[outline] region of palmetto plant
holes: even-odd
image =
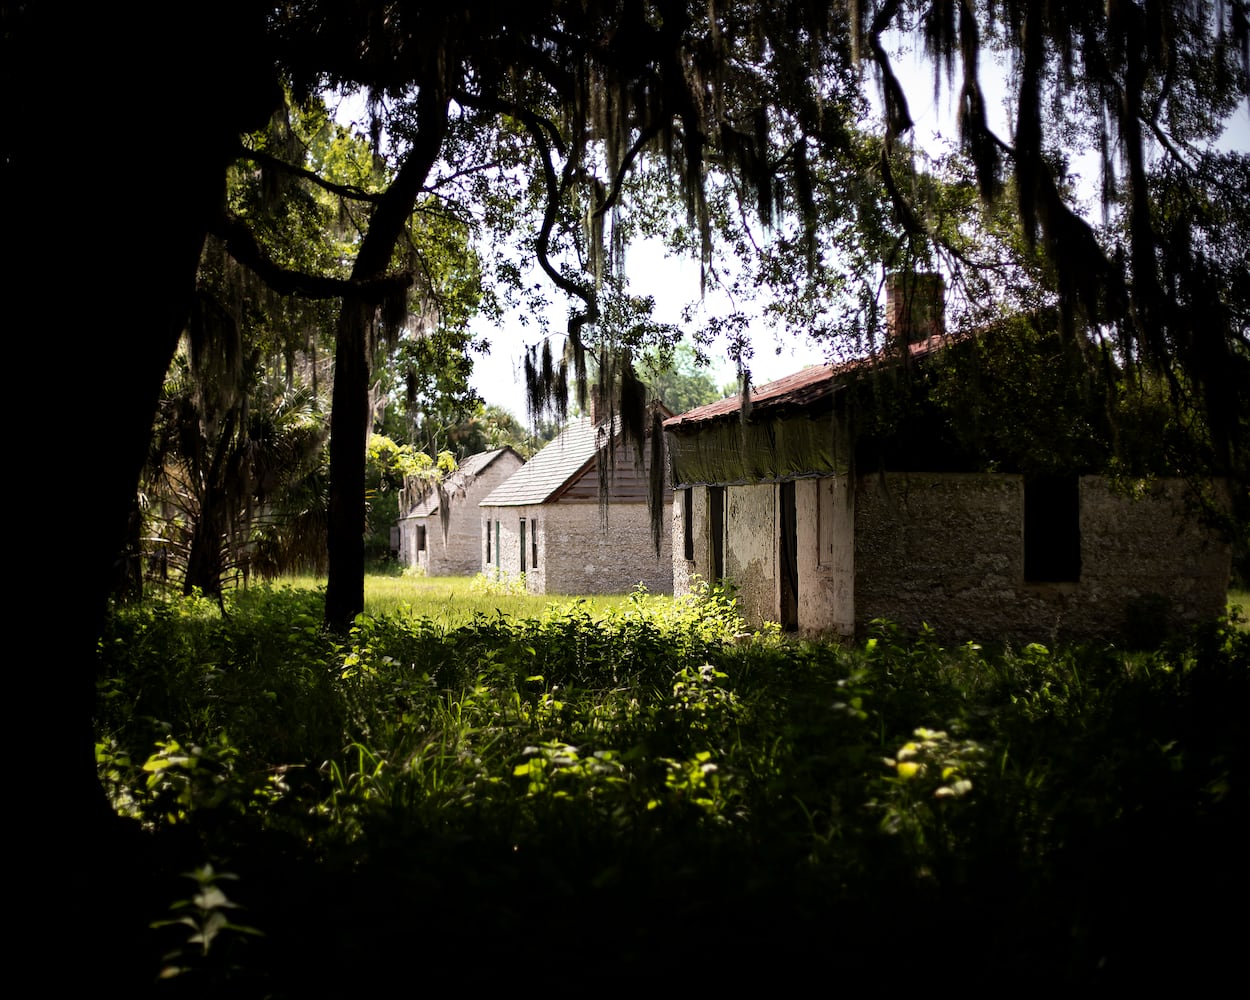
[[[149,503],[150,539],[162,548],[163,570],[180,579],[184,594],[197,589],[208,595],[219,595],[227,579],[257,572],[267,575],[295,566],[318,568],[323,563],[324,532],[315,529],[324,522],[325,501],[323,457],[327,429],[312,391],[268,375],[257,353],[231,367],[225,357],[210,358],[189,350],[177,357],[166,383],[156,423],[145,491]]]

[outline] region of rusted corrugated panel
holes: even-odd
[[[765,410],[775,406],[808,405],[832,394],[835,366],[815,366],[787,376],[752,390],[751,397],[752,407]],[[665,430],[676,429],[714,419],[738,414],[741,396],[735,395],[691,410],[664,421]]]
[[[618,443],[609,482],[608,503],[629,502],[647,503],[649,490],[649,461],[645,460],[642,468],[635,464],[634,448],[623,443]],[[598,456],[588,463],[565,486],[550,498],[562,502],[599,502]]]
[[[743,425],[739,420],[702,424],[696,433],[669,433],[667,442],[670,456],[670,468],[675,487],[682,488],[697,485],[724,485],[780,481],[797,478],[843,474],[847,471],[848,453],[830,407],[817,413],[775,412],[765,419],[754,418]]]
[[[751,415],[793,408],[802,409],[818,405],[832,398],[842,377],[878,366],[898,365],[904,360],[900,354],[886,352],[833,365],[813,366],[753,389],[751,393]],[[707,422],[738,415],[741,405],[741,395],[736,395],[693,409],[664,421],[665,431],[684,431]],[[907,352],[910,360],[918,360],[935,353],[962,336],[939,335],[908,345]]]
[[[807,477],[846,474],[850,451],[835,417],[834,396],[852,374],[909,363],[935,354],[955,338],[936,336],[908,345],[906,361],[902,354],[879,354],[836,365],[812,367],[774,381],[753,392],[749,419],[741,421],[739,395],[697,408],[665,421],[672,477],[675,487],[756,483]]]

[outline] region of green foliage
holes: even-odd
[[[489,404],[478,404],[465,418],[447,430],[448,445],[461,458],[506,446],[510,447],[527,460],[547,442],[553,439],[559,432],[561,425],[555,421],[539,421],[533,428],[523,425],[514,414],[500,406]]]
[[[978,775],[985,767],[986,748],[974,740],[956,740],[944,731],[920,727],[885,763],[892,773],[883,780],[885,788],[879,798],[869,803],[869,807],[881,812],[882,830],[903,840],[905,852],[915,858],[917,878],[950,880],[954,874],[951,869],[966,848],[967,834],[959,825],[965,805],[959,802],[974,792]]]
[[[410,445],[400,445],[384,435],[371,434],[366,452],[371,479],[389,489],[397,489],[402,486],[406,477],[427,474],[444,474],[455,469],[455,459],[448,453],[439,454],[437,461],[425,453],[417,451]]]
[[[457,467],[456,459],[449,451],[440,452],[435,459],[409,444],[400,445],[385,435],[371,434],[367,445],[365,483],[368,501],[367,513],[366,556],[378,562],[388,560],[390,550],[390,531],[401,515],[400,504],[405,490],[414,492],[431,490]]]
[[[639,363],[641,375],[648,383],[655,398],[675,414],[722,398],[715,370],[709,366],[707,357],[701,358],[693,344],[684,341],[668,349],[661,347],[645,353]]]
[[[317,593],[262,588],[232,595],[222,609],[199,598],[116,609],[103,647],[98,762],[117,810],[140,821],[155,843],[179,844],[237,873],[252,923],[269,943],[246,970],[289,982],[391,967],[395,938],[347,935],[303,968],[297,941],[330,917],[343,884],[365,908],[392,901],[390,933],[434,941],[446,958],[468,956],[475,945],[450,933],[445,906],[428,913],[420,900],[443,898],[457,915],[482,914],[498,933],[523,934],[538,904],[584,911],[627,966],[671,942],[671,929],[633,918],[658,907],[690,908],[704,930],[808,968],[811,928],[836,929],[839,951],[872,962],[898,957],[879,931],[920,906],[949,915],[992,960],[971,980],[988,984],[1015,968],[1059,985],[1128,980],[1160,943],[1158,930],[1138,917],[1163,898],[1183,907],[1237,850],[1250,772],[1240,712],[1250,694],[1250,634],[1224,622],[1149,654],[1097,649],[943,647],[930,632],[911,639],[883,621],[862,649],[745,635],[731,595],[709,587],[680,601],[637,592],[613,607],[566,601],[529,617],[480,612],[456,623],[402,613],[360,617],[346,640],[321,630]],[[923,975],[946,945],[910,942],[899,973]],[[1219,923],[1192,915],[1194,933],[1227,939]],[[200,935],[214,908],[199,906],[189,929]]]
[[[1054,311],[998,317],[972,336],[954,339],[936,353],[907,365],[866,365],[851,374],[842,416],[856,430],[857,458],[866,467],[1011,471],[1037,476],[1101,473],[1128,481],[1153,476],[1187,477],[1194,480],[1223,474],[1203,418],[1184,402],[1186,391],[1125,364],[1106,343],[1063,335]]]
[[[324,757],[338,747],[344,719],[329,664],[333,651],[321,633],[321,595],[312,592],[262,587],[239,591],[227,600],[231,615],[226,619],[218,606],[196,594],[180,601],[152,602],[114,614],[100,644],[100,717],[111,720],[104,730],[122,753],[132,761],[145,761],[162,740],[200,749],[191,759],[205,775],[226,765],[253,774],[267,762],[307,761]],[[202,748],[218,747],[222,732],[233,735],[220,754]]]
[[[245,344],[197,343],[194,337],[186,339],[165,380],[141,488],[137,531],[127,555],[154,582],[217,595],[230,581],[300,567],[315,568],[324,561],[324,547],[317,547],[317,525],[324,522],[325,501],[323,496],[326,426],[313,394],[302,384],[283,381],[269,372],[259,351]]]
[[[171,918],[153,922],[152,928],[186,928],[191,931],[177,949],[166,954],[158,976],[161,981],[189,975],[195,982],[195,989],[221,988],[248,977],[241,967],[222,958],[222,950],[238,950],[230,947],[237,941],[236,935],[262,936],[257,929],[231,921],[229,914],[239,906],[229,899],[221,886],[222,882],[234,880],[238,877],[228,872],[217,872],[210,863],[184,875],[194,883],[195,891],[189,899],[177,901],[171,905]]]

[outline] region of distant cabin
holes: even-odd
[[[654,543],[647,497],[650,455],[638,462],[634,450],[617,437],[612,468],[604,468],[607,503],[600,503],[600,464],[611,426],[586,417],[573,421],[558,436],[480,502],[478,563],[488,575],[504,580],[524,579],[528,592],[572,595],[626,593],[641,584],[654,593],[672,593],[673,569],[671,546],[672,489],[666,482],[661,500],[661,528],[659,552]]]
[[[405,511],[399,521],[398,557],[401,565],[420,568],[430,576],[474,576],[481,568],[478,503],[524,464],[524,460],[510,446],[468,456],[438,487],[413,481],[406,485],[401,497],[401,511]]]
[[[697,578],[728,581],[736,587],[742,612],[753,625],[773,621],[794,632],[863,638],[875,619],[888,619],[913,632],[926,625],[946,639],[1032,642],[1150,637],[1220,615],[1225,607],[1231,548],[1200,516],[1190,485],[1174,478],[1140,480],[1134,496],[1093,470],[1039,476],[994,465],[994,454],[960,455],[945,427],[917,419],[864,455],[865,413],[853,413],[849,401],[855,379],[888,377],[903,366],[940,380],[944,353],[968,349],[971,338],[948,337],[931,312],[919,331],[910,323],[878,358],[808,369],[753,390],[746,419],[736,395],[664,421],[674,489],[673,535],[674,591],[685,594]],[[1224,484],[1206,482],[1204,503],[1227,501]]]

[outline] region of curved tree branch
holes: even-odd
[[[297,166],[263,151],[253,149],[240,142],[238,149],[239,158],[249,159],[263,166],[278,170],[307,181],[338,197],[376,205],[382,200],[382,194],[368,192],[356,185],[344,185],[329,181],[316,172],[303,167]]]
[[[899,135],[912,128],[913,124],[904,91],[893,71],[890,59],[881,42],[881,34],[887,29],[899,10],[901,0],[887,0],[873,19],[869,32],[869,46],[882,77],[881,82],[886,113],[887,145]]]
[[[351,298],[375,305],[413,286],[414,278],[410,271],[362,279],[344,279],[298,271],[278,265],[264,250],[246,223],[232,213],[222,212],[210,227],[211,234],[222,240],[230,257],[257,275],[271,290],[284,295],[295,295],[309,299]]]
[[[595,217],[602,217],[615,205],[618,200],[625,178],[637,157],[651,140],[657,137],[661,131],[660,127],[654,123],[641,130],[638,138],[631,146],[622,159],[620,166],[612,180],[607,196],[603,199],[599,207],[593,213]]]

